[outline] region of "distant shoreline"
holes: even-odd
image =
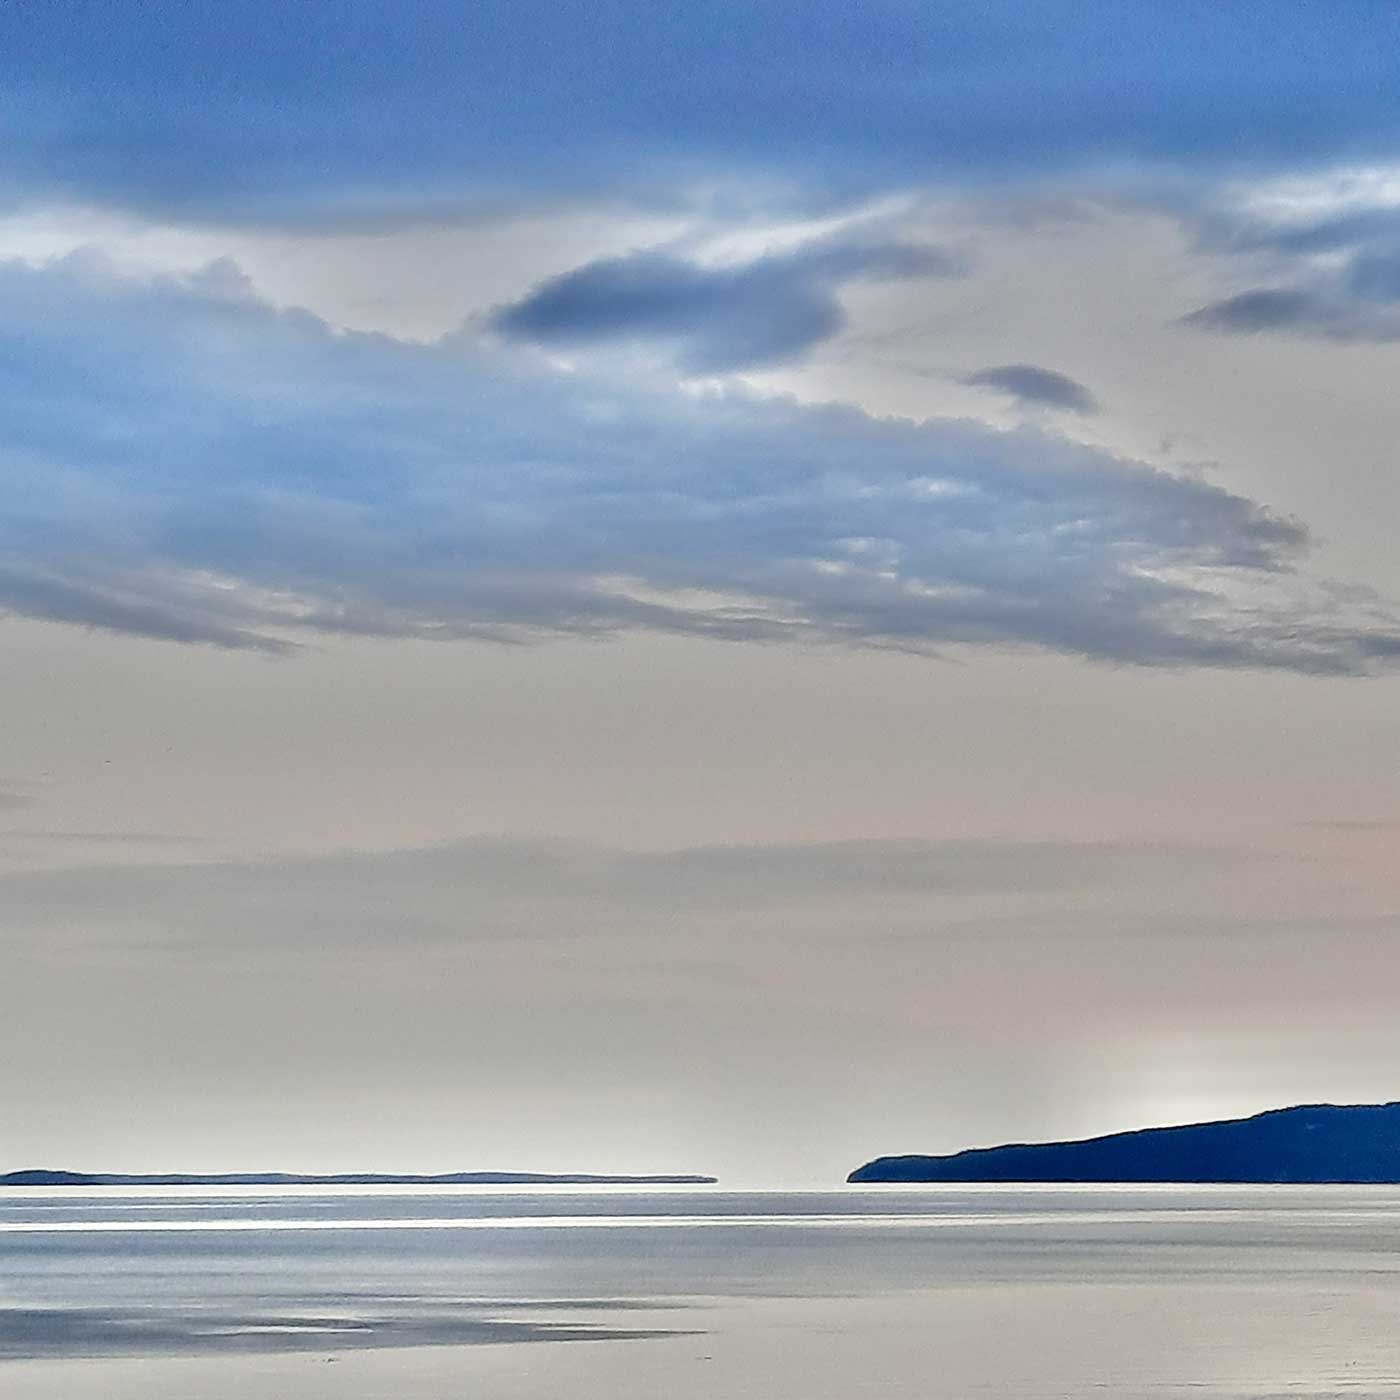
[[[939,1156],[911,1155],[878,1157],[848,1175],[848,1183],[1053,1183],[1262,1184],[1400,1184],[1400,1101],[1382,1104],[1342,1105],[1316,1104],[1269,1110],[1246,1118],[1133,1130],[1081,1140],[1038,1143],[1014,1143]]]
[[[28,1169],[0,1175],[0,1187],[171,1186],[323,1186],[354,1185],[716,1185],[718,1178],[700,1175],[632,1175],[559,1173],[466,1172],[427,1175],[364,1173],[320,1175],[275,1172],[206,1174],[167,1173],[149,1174],[85,1173],[58,1170]]]

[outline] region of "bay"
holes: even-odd
[[[749,1191],[725,1189],[320,1188],[12,1190],[0,1197],[0,1395],[36,1400],[366,1400],[370,1397],[610,1400],[666,1396],[822,1400],[838,1397],[1245,1397],[1394,1395],[1400,1385],[1400,1189],[1389,1187],[1108,1187],[1096,1185]]]

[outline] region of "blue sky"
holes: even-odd
[[[1391,4],[398,4],[17,5],[0,8],[0,474],[0,626],[10,664],[0,711],[0,903],[19,975],[0,989],[0,1066],[29,1126],[15,1152],[74,1165],[449,1169],[478,1165],[839,1174],[873,1154],[1385,1092],[1395,918],[1394,674],[1400,655],[1396,373],[1400,371],[1400,16]],[[402,1089],[403,1157],[360,1161],[355,1127],[391,1061]],[[48,1090],[22,1069],[29,1047],[89,1036],[70,1008],[101,1025],[111,1081],[56,1051]],[[297,1061],[314,1122],[267,1084],[276,1057],[233,1053],[242,1024]],[[202,1006],[219,1030],[199,1052],[208,1101],[151,1046],[189,1034]],[[1332,965],[1367,969],[1350,1000]],[[789,1138],[751,1141],[778,1113]],[[266,1159],[290,1131],[300,1160]]]

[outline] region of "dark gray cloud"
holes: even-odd
[[[967,375],[963,382],[971,386],[989,388],[1011,395],[1020,401],[1083,414],[1093,413],[1098,408],[1094,397],[1084,385],[1066,375],[1031,364],[1009,364],[984,368]]]
[[[1387,305],[1377,306],[1371,298],[1341,284],[1306,287],[1282,287],[1258,288],[1204,306],[1184,317],[1185,323],[1214,331],[1235,334],[1292,333],[1348,342],[1384,343],[1400,339],[1400,313]]]
[[[649,250],[597,261],[545,281],[521,300],[498,310],[491,319],[492,328],[509,337],[548,345],[583,346],[600,343],[637,341],[669,347],[683,371],[699,375],[790,361],[843,328],[844,314],[837,294],[842,284],[858,278],[895,279],[948,274],[957,266],[948,255],[932,247],[843,236],[731,265],[707,266],[664,251]]]
[[[809,639],[930,651],[949,644],[1020,645],[1138,664],[1278,667],[1325,674],[1368,671],[1400,656],[1400,631],[1381,604],[1299,574],[1305,529],[1229,492],[1031,430],[1001,433],[964,421],[913,423],[727,389],[686,393],[638,374],[562,373],[463,336],[428,346],[335,331],[304,311],[277,311],[255,298],[234,267],[219,263],[190,279],[133,280],[85,254],[45,266],[0,264],[0,390],[8,407],[0,433],[10,493],[0,527],[0,606],[29,616],[212,645],[282,650],[318,633],[519,639],[643,628],[743,640]]]
[[[0,193],[12,203],[63,200],[120,207],[175,220],[341,224],[440,218],[557,198],[676,200],[727,188],[733,198],[818,202],[939,181],[969,184],[1088,168],[1276,168],[1344,155],[1360,158],[1400,148],[1391,62],[1400,31],[1394,6],[1379,0],[1324,6],[1221,5],[1213,0],[1048,0],[1033,7],[1007,0],[949,7],[896,0],[857,9],[836,0],[752,0],[740,6],[659,5],[647,0],[564,6],[544,0],[420,0],[400,7],[370,0],[291,8],[268,0],[189,0],[179,6],[124,6],[121,24],[96,0],[0,6],[0,51],[9,57]]]
[[[1240,333],[1296,328],[1317,320],[1323,308],[1313,298],[1303,291],[1286,288],[1259,288],[1202,307],[1185,318],[1187,322],[1210,329]]]

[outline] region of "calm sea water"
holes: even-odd
[[[1093,1188],[907,1188],[792,1192],[447,1189],[11,1191],[0,1197],[0,1395],[17,1400],[429,1400],[477,1396],[513,1400],[616,1400],[706,1397],[817,1400],[857,1397],[1136,1397],[1395,1396],[1400,1393],[1400,1190],[1392,1188]]]

